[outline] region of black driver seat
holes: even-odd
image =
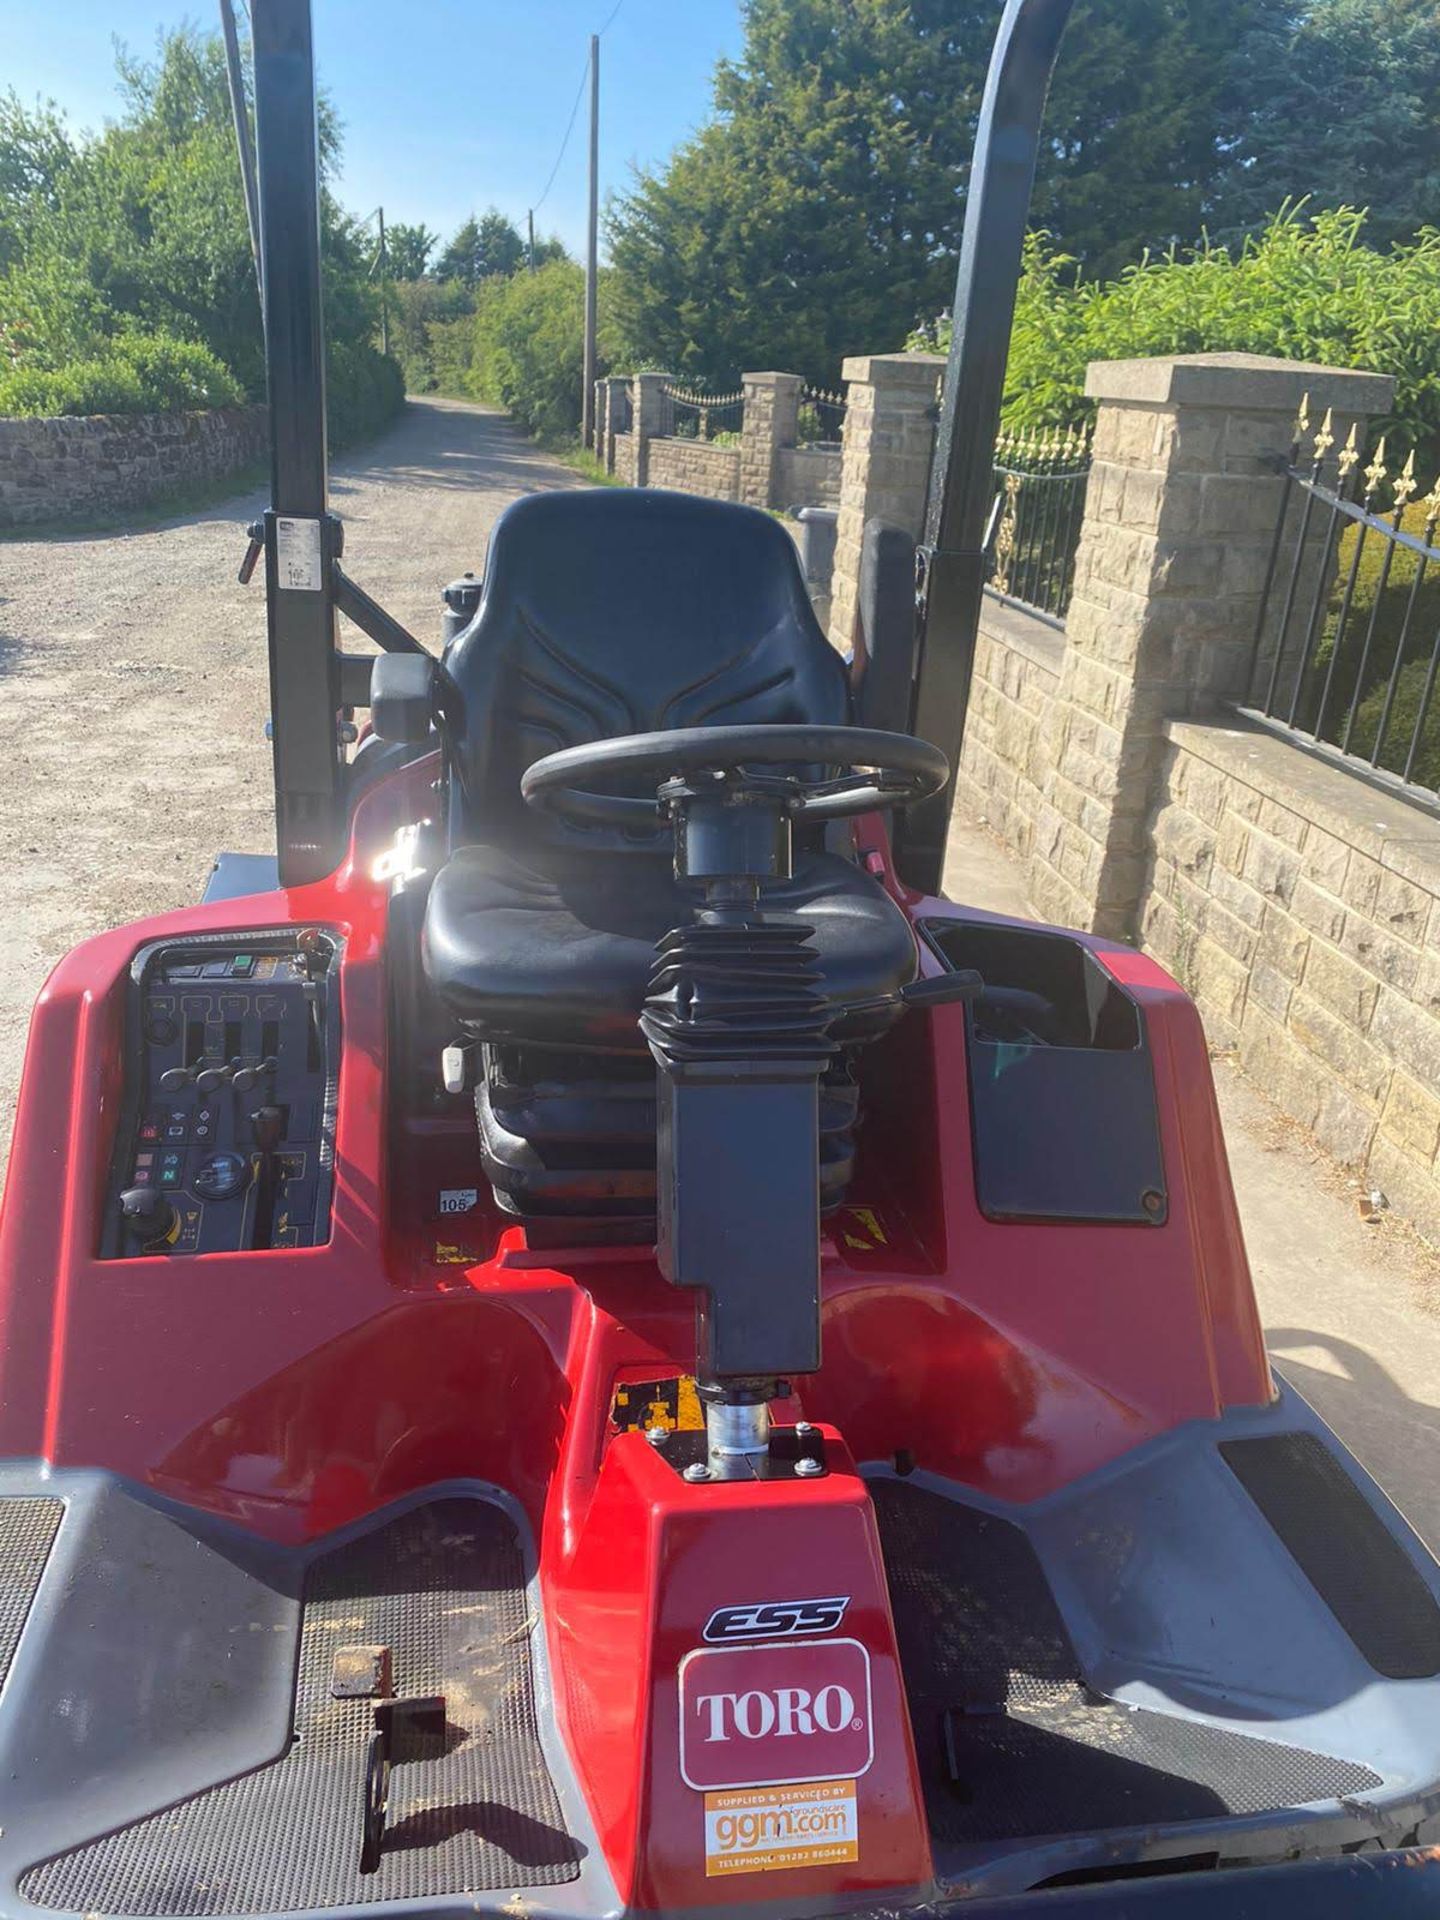
[[[520,1090],[511,1108],[534,1119],[533,1089],[543,1080],[575,1122],[573,1087],[585,1082],[601,1104],[584,1114],[584,1130],[600,1132],[616,1085],[632,1079],[637,1099],[649,1085],[649,1057],[637,1024],[658,939],[691,918],[696,900],[672,878],[669,827],[636,835],[537,814],[520,797],[520,775],[533,761],[559,748],[632,733],[701,725],[844,724],[851,718],[847,673],[814,619],[789,536],[765,513],[662,491],[600,489],[538,494],[509,507],[492,532],[480,610],[447,651],[454,770],[450,857],[432,883],[422,947],[428,978],[456,1021],[486,1044],[486,1081]],[[795,879],[766,898],[766,911],[792,911],[812,926],[827,993],[837,1004],[893,990],[914,979],[917,952],[908,922],[874,878],[817,836],[797,849]],[[888,1022],[872,1013],[836,1024],[841,1040],[867,1039]],[[513,1210],[527,1213],[542,1194],[508,1177]],[[506,1194],[487,1139],[486,1161],[503,1202]],[[605,1158],[603,1138],[586,1151]],[[653,1124],[648,1146],[653,1193]]]

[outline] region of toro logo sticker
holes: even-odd
[[[722,1607],[712,1613],[703,1630],[703,1639],[710,1644],[726,1645],[749,1641],[768,1641],[791,1636],[810,1637],[833,1632],[840,1627],[850,1596],[809,1600],[754,1603]]]
[[[684,1783],[700,1791],[827,1781],[864,1774],[874,1758],[869,1654],[857,1640],[833,1640],[694,1650],[680,1666],[680,1763]]]

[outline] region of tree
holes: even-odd
[[[158,342],[147,366],[183,369],[187,357],[167,352],[176,342],[205,349],[254,398],[265,391],[260,315],[220,39],[185,28],[162,38],[151,63],[118,53],[122,112],[99,136],[73,142],[49,110],[27,113],[10,97],[0,104],[0,310],[5,322],[4,351],[19,369],[43,374],[135,355],[135,340]],[[333,176],[340,148],[334,113],[320,102],[321,230],[328,344],[354,419],[364,418],[367,381],[380,393],[386,381],[371,364],[378,291],[367,278],[374,246],[364,229],[340,209],[323,180]]]
[[[550,235],[537,238],[534,249],[533,261],[529,260],[527,247],[527,264],[538,267],[557,261],[564,261],[570,258],[568,251],[558,236]]]
[[[430,256],[438,244],[440,236],[424,225],[396,222],[387,227],[386,244],[390,274],[397,281],[413,281],[424,277]]]
[[[478,221],[472,214],[462,225],[436,263],[436,276],[443,280],[458,279],[473,288],[491,276],[512,274],[524,259],[525,245],[513,223],[492,207]]]
[[[796,365],[815,377],[836,378],[843,353],[899,342],[913,318],[948,302],[963,218],[964,192],[995,19],[993,0],[749,0],[743,55],[717,68],[714,118],[659,171],[644,173],[609,212],[609,248],[620,278],[616,314],[632,357],[728,381],[746,365]],[[1236,51],[1244,39],[1290,6],[1283,0],[1080,0],[1052,87],[1034,213],[1089,273],[1108,273],[1146,247],[1197,238],[1262,75],[1243,73]]]
[[[37,206],[53,213],[62,179],[76,156],[64,122],[50,101],[27,110],[13,90],[0,95],[0,271],[21,255],[24,226]]]
[[[539,437],[556,442],[574,438],[580,425],[582,391],[583,271],[577,263],[563,258],[550,261],[533,272],[490,277],[479,290],[473,323],[473,354],[468,375],[469,386],[481,398],[501,403]],[[612,276],[602,271],[599,286],[599,350],[602,370],[609,361],[609,294]]]
[[[1288,199],[1304,195],[1317,207],[1356,206],[1368,209],[1366,237],[1372,247],[1403,239],[1440,218],[1440,16],[1431,0],[1316,0],[1304,15],[1251,35],[1242,59],[1267,73],[1268,82],[1236,147],[1212,225],[1223,234],[1253,228]]]

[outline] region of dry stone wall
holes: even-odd
[[[184,487],[232,475],[262,458],[268,446],[267,410],[261,407],[146,415],[90,416],[35,419],[0,419],[0,527],[15,528],[94,516],[145,504]]]

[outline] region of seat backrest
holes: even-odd
[[[521,774],[534,760],[560,748],[639,732],[706,725],[848,722],[851,716],[847,674],[813,615],[791,539],[778,523],[757,510],[679,494],[635,489],[580,489],[531,495],[510,506],[492,531],[479,610],[444,655],[460,706],[452,728],[472,815],[459,823],[465,836],[500,840],[516,830],[591,847],[635,845],[605,828],[571,828],[526,808],[518,790]]]

